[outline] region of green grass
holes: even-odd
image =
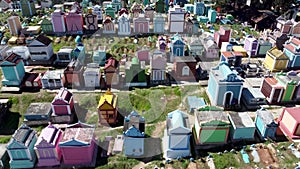
[[[0,97],[2,98],[6,98],[8,97],[12,102],[12,106],[10,110],[12,112],[16,114],[19,113],[20,116],[21,114],[19,121],[19,126],[23,121],[24,117],[23,116],[30,104],[36,102],[51,102],[55,96],[55,93],[49,93],[45,91],[42,90],[38,93],[22,93],[22,95],[1,95]],[[7,125],[14,123],[14,121],[10,122],[9,121]],[[12,113],[11,115],[13,115]]]
[[[180,98],[178,93],[180,93],[180,89],[177,87],[167,87],[163,88],[159,88],[139,89],[134,89],[131,93],[125,92],[118,92],[118,104],[119,112],[124,116],[128,115],[131,111],[135,110],[145,117],[146,123],[153,123],[161,121],[164,121],[167,114],[168,113],[176,109],[180,103]]]
[[[54,53],[57,53],[62,47],[67,46],[74,48],[75,48],[76,45],[74,39],[70,41],[61,39],[60,43],[53,43],[53,49]],[[55,37],[53,37],[53,40],[55,40]]]
[[[118,136],[116,135],[122,135],[123,133],[123,128],[117,128],[119,129],[115,129],[106,131],[101,131],[101,128],[98,134],[97,132],[96,135],[98,137],[98,141],[99,140],[103,141],[106,135],[107,136],[111,136],[115,138]]]
[[[75,93],[75,100],[78,101],[80,107],[84,108],[85,109],[89,110],[96,113],[98,104],[101,94],[82,94],[76,95]]]
[[[278,155],[277,157],[279,161],[279,164],[280,168],[294,168],[296,163],[300,162],[299,161],[299,159],[293,154],[292,153],[290,149],[288,149],[288,146],[292,143],[290,142],[280,142],[282,143],[278,143],[278,145],[274,148],[277,150],[279,150],[279,153],[276,154]],[[283,147],[286,149],[281,149],[281,147]],[[281,156],[285,158],[283,158],[279,157]]]
[[[94,115],[93,115],[87,119],[86,123],[91,124],[98,124],[98,116],[99,118],[98,114]]]
[[[11,136],[1,136],[0,139],[0,144],[5,144],[9,142],[11,138]]]
[[[239,168],[240,166],[239,162],[235,159],[235,154],[231,153],[226,153],[219,155],[215,153],[213,153],[213,158],[215,166],[218,169],[222,169],[230,167]]]
[[[173,161],[172,165],[173,169],[186,169],[188,166],[190,162],[188,159],[180,159],[182,160],[177,160]]]
[[[116,95],[118,95],[118,111],[124,116],[130,115],[128,114],[133,110],[134,110],[129,97],[129,92],[120,92]]]
[[[148,101],[148,96],[143,96],[136,94],[129,94],[129,98],[132,105],[134,109],[135,109],[140,112],[143,111],[147,111],[151,108],[151,104],[149,99]]]
[[[144,110],[144,114],[142,114],[145,118],[147,123],[155,123],[160,121],[164,121],[168,113],[177,109],[180,103],[181,98],[180,95],[180,89],[177,87],[166,87],[162,88],[156,87],[158,88],[141,89],[137,89],[133,92],[136,93],[132,95],[134,99],[130,98],[131,104],[134,105],[135,110],[139,111],[140,112]]]
[[[151,136],[153,132],[156,128],[156,125],[149,125],[145,127],[145,134],[149,136]]]
[[[97,167],[96,169],[127,169],[132,168],[141,162],[135,159],[128,158],[122,155],[115,155],[117,156],[112,156],[108,158],[108,164],[106,164],[102,166]]]

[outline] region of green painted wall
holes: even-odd
[[[214,130],[208,129],[210,130],[202,129],[200,136],[200,142],[201,144],[206,143],[224,143],[226,142],[227,130],[221,129],[223,130]]]
[[[135,82],[146,82],[146,79],[145,70],[140,68],[140,64],[136,65],[132,64],[134,65],[131,65],[130,69],[126,69],[125,72],[125,79],[126,83]],[[133,78],[137,75],[138,78],[136,79]],[[136,80],[138,81],[135,81]]]
[[[292,97],[295,87],[295,85],[289,84],[289,86],[288,84],[284,93],[284,97],[283,95],[282,101],[291,101]]]
[[[53,26],[51,22],[52,21],[44,20],[41,24],[42,31],[45,33],[49,33],[53,32]]]

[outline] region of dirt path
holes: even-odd
[[[158,122],[156,125],[156,127],[154,131],[152,132],[151,136],[155,138],[157,138],[161,136],[166,125],[166,123],[164,122]]]
[[[188,169],[198,169],[197,163],[193,162],[190,162],[187,168]]]
[[[277,168],[278,166],[278,161],[276,157],[272,155],[272,154],[268,148],[266,147],[261,147],[257,149],[257,151],[259,155],[261,162],[265,164],[266,166],[273,165],[271,166]]]
[[[173,169],[173,166],[170,164],[166,164],[165,168],[168,169]]]

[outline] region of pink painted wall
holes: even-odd
[[[63,160],[64,164],[71,165],[85,164],[89,164],[92,162],[95,148],[96,145],[94,140],[92,142],[90,146],[83,147],[79,147],[71,146],[61,147],[63,158]]]
[[[138,33],[148,33],[149,31],[148,26],[149,28],[148,22],[135,22],[134,24],[135,28],[135,32]]]
[[[152,64],[152,68],[157,69],[163,70],[166,69],[166,59],[162,58],[155,58],[157,59],[153,59]]]
[[[68,111],[68,109],[69,105],[53,105],[54,109],[54,113],[57,115],[66,115],[70,113],[72,113]]]
[[[44,148],[37,148],[35,152],[39,154],[38,161],[38,166],[55,166],[60,164],[61,159],[62,155],[61,152],[60,147],[57,146],[62,138],[62,134],[63,135],[61,131],[56,133],[58,138],[57,139],[53,146],[54,147],[51,147],[45,148],[50,145],[47,142],[47,145],[43,145],[46,147]],[[44,132],[44,135],[47,134],[48,134],[48,132]],[[55,136],[52,136],[53,132],[50,136],[51,138]],[[45,136],[45,138],[48,137],[50,137],[49,136]],[[43,135],[39,136],[42,137]]]
[[[67,31],[82,31],[83,29],[83,18],[81,14],[73,13],[70,12],[70,13],[66,15],[66,19]]]
[[[53,24],[54,32],[65,32],[66,30],[65,19],[63,14],[62,16],[60,12],[54,13],[56,12],[54,12],[51,17],[52,22]]]
[[[140,62],[141,61],[148,61],[149,59],[149,51],[147,50],[142,50],[137,52],[137,56]]]

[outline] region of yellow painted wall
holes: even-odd
[[[274,69],[279,71],[284,70],[288,67],[286,67],[288,60],[277,60],[275,66],[275,68]]]
[[[271,71],[275,70],[274,69],[273,67],[274,59],[267,54],[263,63],[264,67],[270,70]]]

